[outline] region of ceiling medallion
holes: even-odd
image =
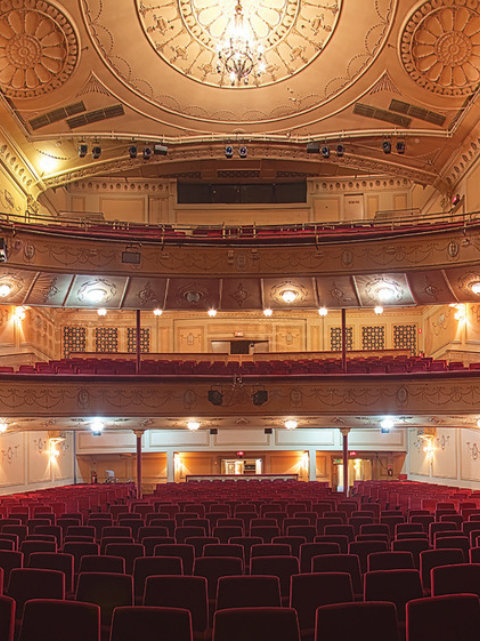
[[[77,295],[79,301],[84,304],[99,305],[108,303],[116,294],[116,285],[113,283],[105,279],[86,281],[80,288]]]
[[[146,36],[157,54],[167,63],[183,75],[208,85],[226,87],[231,87],[232,82],[231,73],[238,74],[232,59],[233,69],[227,64],[223,46],[226,41],[229,46],[229,31],[239,0],[136,0],[138,15]],[[250,71],[251,82],[245,86],[242,69],[237,87],[253,86],[258,87],[281,81],[297,73],[313,62],[322,51],[336,28],[343,0],[332,0],[326,5],[323,1],[302,2],[298,0],[242,0],[244,27],[247,33],[251,51],[257,58],[255,63],[261,63],[264,70],[259,77],[254,69]],[[218,74],[218,55],[219,45],[222,50],[223,63]],[[242,59],[245,65],[249,65],[248,56]],[[251,45],[256,42],[255,53]],[[261,51],[261,60],[257,59]]]
[[[282,304],[291,305],[295,303],[298,304],[302,303],[308,296],[308,290],[303,285],[289,281],[285,281],[271,288],[270,294],[277,304]]]
[[[403,290],[396,281],[384,278],[375,278],[365,286],[365,294],[373,301],[384,304],[394,304],[401,300],[403,295]]]
[[[406,70],[415,82],[430,92],[447,96],[457,96],[470,95],[477,87],[480,80],[480,20],[479,1],[475,0],[467,3],[463,0],[429,0],[421,5],[410,17],[405,26],[401,39],[400,56]]]
[[[0,86],[6,95],[18,98],[27,98],[45,94],[61,86],[71,75],[77,62],[79,50],[77,37],[69,20],[55,6],[44,0],[3,0],[0,12]]]

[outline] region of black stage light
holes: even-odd
[[[78,154],[80,158],[85,158],[88,152],[88,145],[83,143],[81,143],[78,148]]]
[[[240,158],[246,158],[247,156],[247,147],[245,146],[241,146],[238,151]]]
[[[168,151],[168,147],[167,146],[163,144],[157,143],[158,144],[154,144],[153,151],[155,155],[163,155],[163,156],[167,155]]]
[[[231,145],[227,145],[225,148],[225,157],[228,159],[232,158],[234,154],[234,150],[232,146]]]
[[[345,149],[343,144],[338,144],[336,148],[336,151],[337,157],[343,157]]]
[[[209,430],[210,435],[216,435],[218,434],[218,430],[217,428],[213,428]]]
[[[307,153],[320,153],[320,146],[318,142],[309,142],[307,145]]]
[[[382,144],[382,148],[384,153],[386,154],[390,154],[391,152],[391,142],[388,140],[384,140]]]
[[[0,263],[6,263],[8,258],[7,251],[7,246],[6,241],[4,238],[0,238]]]
[[[325,158],[329,158],[330,154],[330,150],[328,146],[324,145],[326,146],[322,146],[321,151],[323,157]]]
[[[144,160],[149,160],[152,154],[152,149],[148,147],[145,147],[143,151],[143,156]]]
[[[265,390],[258,390],[252,394],[253,405],[258,406],[260,406],[264,404],[268,401],[268,392]]]
[[[264,431],[265,434],[268,435],[273,433],[273,429],[271,428],[265,428]]]
[[[217,406],[221,406],[223,403],[223,395],[220,391],[216,390],[209,390],[208,393],[208,401],[213,405]]]
[[[101,155],[102,151],[100,146],[94,146],[92,149],[92,158],[95,159],[99,159]]]
[[[406,146],[404,141],[398,141],[396,144],[396,150],[398,154],[404,154]]]
[[[137,156],[137,147],[134,145],[133,145],[129,147],[129,154],[131,159],[135,159]]]

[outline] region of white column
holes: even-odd
[[[316,479],[316,450],[311,448],[308,450],[309,458],[309,481],[315,481]]]
[[[174,480],[174,451],[170,449],[166,451],[167,459],[167,482],[173,482]]]

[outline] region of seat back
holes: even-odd
[[[34,599],[26,602],[19,641],[66,641],[100,641],[100,607],[94,604],[69,601],[42,599]]]
[[[280,583],[279,578],[275,576],[251,576],[229,576],[218,578],[216,605],[217,610],[230,608],[243,607],[281,607]]]
[[[192,622],[190,612],[185,609],[144,606],[122,606],[115,609],[112,622],[110,641],[132,641],[132,639],[140,639],[144,641],[170,641],[173,632],[175,641],[192,641]]]
[[[235,608],[215,611],[213,626],[213,641],[251,641],[263,641],[270,639],[277,641],[300,641],[300,636],[297,615],[294,609],[287,608]]]
[[[323,641],[327,639],[335,639],[335,641],[351,641],[355,639],[362,641],[399,641],[397,614],[395,604],[388,602],[354,602],[324,606],[317,608],[314,641]]]
[[[454,640],[469,641],[476,641],[478,637],[478,631],[480,627],[480,604],[477,596],[472,594],[457,594],[453,595],[438,596],[413,600],[407,603],[406,612],[407,641],[425,641],[425,639],[434,639],[438,641],[450,641]]]
[[[133,605],[133,579],[130,575],[114,573],[84,572],[79,575],[76,592],[76,600],[85,602],[94,603],[100,606],[102,624],[106,625],[110,625],[113,612],[116,607],[128,605],[129,606]]]

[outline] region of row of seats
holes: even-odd
[[[322,359],[246,361],[242,362],[232,361],[200,361],[175,359],[169,360],[142,359],[140,366],[140,375],[204,375],[219,376],[290,375],[345,374],[341,359],[335,358]],[[434,360],[430,358],[385,357],[377,358],[358,358],[347,359],[346,374],[403,374],[407,373],[475,371],[480,369],[480,363],[471,363],[467,366],[458,361]],[[136,361],[124,359],[83,359],[76,358],[45,362],[38,362],[33,365],[20,365],[17,370],[12,366],[0,366],[0,373],[9,373],[51,375],[59,374],[66,375],[132,375],[136,373]]]

